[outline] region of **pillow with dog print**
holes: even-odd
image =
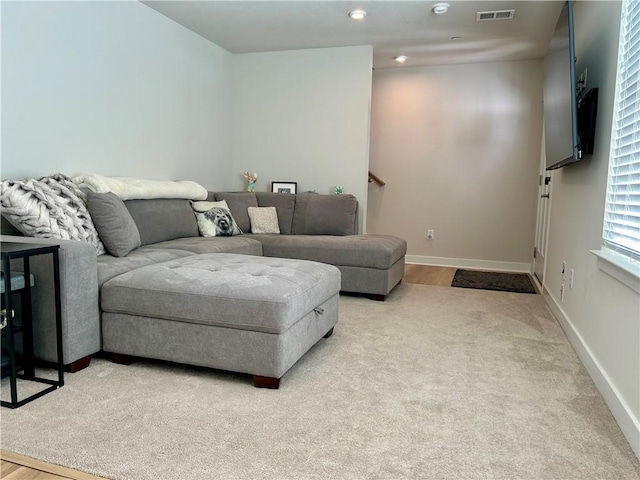
[[[205,211],[200,211],[194,210],[200,234],[205,237],[220,236],[229,236],[238,235],[243,233],[237,225],[228,208],[215,206]]]

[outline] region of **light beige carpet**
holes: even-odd
[[[67,376],[67,386],[15,411],[1,409],[1,448],[115,479],[482,479],[638,479],[640,466],[607,407],[539,295],[533,295],[403,284],[383,303],[356,297],[342,297],[340,319],[332,338],[321,342],[284,376],[280,391],[254,389],[248,376],[151,362],[122,366],[99,360],[83,371]]]

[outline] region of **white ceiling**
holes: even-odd
[[[347,0],[337,1],[311,0],[284,1],[262,0],[203,1],[177,0],[150,0],[143,3],[233,53],[242,53],[362,45],[372,45],[374,49],[374,68],[399,67],[392,57],[403,54],[410,56],[405,66],[418,66],[532,59],[544,57],[564,1],[524,1],[514,0],[492,1],[473,1],[447,0],[451,7],[446,15],[435,15],[431,8],[437,1],[408,1],[396,0],[358,1]],[[516,9],[513,20],[476,21],[476,11]],[[363,21],[354,21],[347,16],[348,12],[357,8],[365,9],[367,16]],[[453,41],[452,36],[462,37]]]

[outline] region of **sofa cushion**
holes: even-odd
[[[251,232],[258,234],[280,234],[277,212],[275,207],[248,207],[248,212],[251,223]]]
[[[119,257],[125,256],[135,249],[141,246],[141,241],[138,229],[134,221],[121,198],[112,193],[97,193],[90,191],[87,194],[87,206],[100,237],[109,253],[114,256]]]
[[[264,192],[255,193],[259,207],[275,207],[277,212],[277,213],[280,234],[291,234],[291,230],[296,200],[296,195],[291,194]]]
[[[124,202],[138,228],[142,245],[146,245],[178,238],[200,236],[195,216],[189,200],[179,199],[145,199],[143,200],[128,200]]]
[[[200,233],[203,237],[226,236],[235,236],[243,233],[236,223],[229,209],[221,207],[214,207],[204,211],[194,211]]]
[[[85,204],[85,195],[69,178],[62,174],[57,174],[39,179],[5,180],[0,185],[0,200],[3,216],[18,230],[25,235],[31,237],[51,238],[77,240],[89,243],[95,247],[98,254],[104,253],[105,249]]]
[[[240,235],[228,237],[197,237],[181,238],[158,243],[144,247],[143,249],[151,248],[156,250],[163,249],[173,249],[190,252],[198,254],[209,253],[231,253],[262,256],[262,246],[261,242],[246,235]]]
[[[251,226],[248,214],[248,207],[257,207],[258,205],[255,193],[243,193],[225,192],[223,193],[216,193],[215,197],[217,201],[225,200],[239,228],[244,232],[250,232]]]
[[[357,233],[357,213],[358,203],[356,197],[350,194],[340,195],[326,195],[298,194],[296,198],[291,233],[295,235],[351,235]]]
[[[194,255],[194,253],[185,250],[156,248],[154,244],[153,246],[144,246],[133,251],[127,257],[115,257],[107,254],[98,256],[97,261],[98,284],[100,287],[108,280],[122,274],[145,266]]]
[[[194,211],[204,212],[209,210],[215,207],[220,207],[230,209],[226,201],[222,200],[223,201],[198,201],[192,202],[192,207]]]
[[[250,235],[262,243],[264,256],[310,260],[340,266],[349,266],[379,269],[388,269],[406,254],[406,241],[398,237],[381,235],[366,235],[333,236],[329,235],[290,235],[286,236],[260,235]]]

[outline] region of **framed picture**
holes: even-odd
[[[271,191],[274,193],[280,193],[297,194],[297,182],[271,182]]]

